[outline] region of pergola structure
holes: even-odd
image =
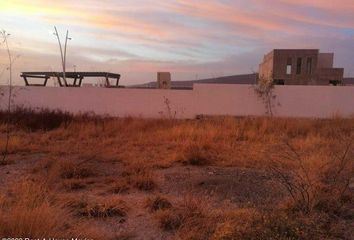
[[[26,86],[46,86],[49,78],[53,77],[57,79],[60,87],[80,87],[84,78],[87,77],[101,77],[105,78],[105,87],[112,88],[118,88],[119,84],[120,74],[105,72],[65,72],[65,79],[63,72],[22,72],[21,76],[24,79]],[[33,78],[38,79],[43,79],[43,83],[38,84],[30,83],[29,79]],[[110,79],[116,79],[115,85],[110,83]],[[66,80],[73,79],[71,83]]]

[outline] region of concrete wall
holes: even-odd
[[[273,80],[273,76],[274,58],[274,51],[271,52],[264,56],[263,61],[259,66],[259,75],[260,79],[265,80]]]
[[[268,76],[269,80],[279,80],[283,81],[285,85],[329,85],[332,80],[342,82],[344,69],[342,68],[333,68],[333,63],[334,53],[319,53],[319,49],[276,49],[265,56],[263,61],[260,65],[259,73],[261,77],[264,76]],[[291,67],[291,74],[287,73],[287,69],[288,63]],[[298,67],[298,60],[302,61],[301,62]]]
[[[281,79],[285,80],[285,85],[306,85],[310,83],[315,85],[315,70],[317,63],[317,58],[319,50],[315,50],[305,49],[294,50],[290,49],[291,50],[281,49],[283,50],[275,49],[274,52],[274,66],[273,75],[274,79]],[[308,57],[312,59],[312,69],[313,69],[312,73],[307,73],[307,61]],[[291,59],[292,70],[291,74],[287,74],[286,70],[288,59]],[[300,73],[298,75],[297,72],[298,68],[297,63],[297,59],[301,59]]]
[[[318,61],[317,68],[333,68],[334,54],[335,53],[319,53],[318,57]]]
[[[327,84],[331,81],[336,81],[341,82],[343,81],[344,69],[342,68],[323,68],[318,70],[318,77],[322,82],[323,84]]]
[[[74,113],[79,113],[92,112],[98,114],[108,114],[114,116],[161,117],[161,115],[168,115],[167,105],[165,102],[167,98],[170,103],[171,113],[177,112],[179,118],[193,118],[195,112],[193,104],[193,91],[183,90],[178,90],[174,91],[170,90],[150,89],[98,88],[94,87],[80,88],[39,87],[17,87],[13,89],[15,94],[14,101],[15,105],[34,108],[39,108],[60,109],[64,111],[68,111]],[[0,107],[4,108],[4,102],[2,99]],[[6,89],[2,90],[7,93]]]
[[[112,116],[132,116],[153,118],[175,116],[179,118],[193,118],[197,115],[211,115],[258,116],[265,115],[266,110],[262,101],[255,93],[252,85],[195,84],[193,90],[132,89],[83,88],[27,87],[14,87],[15,96],[13,100],[15,105],[36,108],[59,109],[75,113],[93,112],[97,114],[108,114]],[[345,117],[354,117],[354,87],[335,86],[276,86],[274,92],[276,97],[273,103],[273,111],[276,116],[289,117],[307,117],[324,118],[339,115]],[[6,105],[5,98],[8,90],[4,87],[0,87],[5,94],[1,99],[0,108],[5,109]]]

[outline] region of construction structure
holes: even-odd
[[[94,78],[100,77],[104,78],[105,82],[104,86],[110,88],[119,88],[119,80],[121,76],[120,74],[104,72],[65,72],[65,79],[63,72],[22,72],[21,76],[24,80],[26,86],[47,86],[48,80],[52,77],[56,79],[60,87],[82,87],[82,82],[85,77],[96,77]],[[33,83],[29,82],[29,79],[40,79],[44,81],[40,83]],[[111,79],[115,79],[115,83],[111,84]],[[71,82],[69,80],[70,78]]]
[[[343,80],[344,68],[333,68],[334,53],[320,53],[318,49],[275,49],[264,56],[263,62],[259,65],[259,80],[264,81],[271,81],[277,85],[337,85],[342,84]]]
[[[157,75],[157,88],[162,89],[171,89],[171,76],[170,72],[158,72]]]

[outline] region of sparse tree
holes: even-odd
[[[266,114],[272,117],[274,114],[274,110],[275,104],[274,102],[276,98],[276,96],[274,93],[274,85],[273,81],[266,79],[260,78],[257,83],[254,87],[255,92],[259,98],[261,98],[265,106],[266,110]]]
[[[342,136],[338,134],[337,139],[343,142],[339,147],[331,149],[328,159],[322,159],[322,162],[316,168],[312,167],[308,156],[295,147],[288,139],[285,139],[281,145],[276,147],[277,153],[271,157],[272,163],[269,167],[270,172],[273,174],[280,184],[284,186],[292,201],[294,208],[306,214],[310,213],[314,208],[319,209],[327,208],[325,205],[333,205],[329,208],[333,211],[339,211],[342,206],[342,199],[349,191],[349,186],[352,175],[352,170],[354,166],[354,153],[353,149],[354,135]]]
[[[168,100],[168,98],[164,96],[164,102],[168,116],[169,119],[175,119],[177,114],[177,112],[172,110],[171,106],[171,102],[169,98]]]
[[[10,138],[10,119],[11,111],[12,91],[12,69],[13,59],[10,48],[8,42],[8,37],[11,35],[4,30],[1,30],[0,33],[1,41],[1,45],[4,45],[5,47],[8,59],[8,67],[6,68],[9,72],[8,90],[7,107],[6,131],[6,135],[5,146],[3,151],[3,155],[0,164],[5,164],[7,159],[9,142]]]

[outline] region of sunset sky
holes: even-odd
[[[60,70],[60,58],[58,46],[52,29],[56,25],[63,39],[67,28],[72,39],[69,43],[67,69],[72,72],[74,64],[77,71],[110,71],[122,74],[122,84],[132,84],[155,80],[157,71],[170,71],[174,80],[187,80],[226,75],[248,73],[258,70],[258,65],[265,53],[275,48],[320,48],[322,52],[335,52],[335,66],[345,67],[345,76],[354,76],[354,0],[199,0],[60,0],[56,1],[42,0],[0,0],[0,29],[4,29],[11,33],[9,40],[12,51],[15,56],[20,55],[14,64],[16,83],[21,83],[18,72],[23,71],[43,71]],[[0,54],[0,72],[6,65],[6,56],[2,44]],[[1,83],[6,82],[6,75],[2,75]]]

